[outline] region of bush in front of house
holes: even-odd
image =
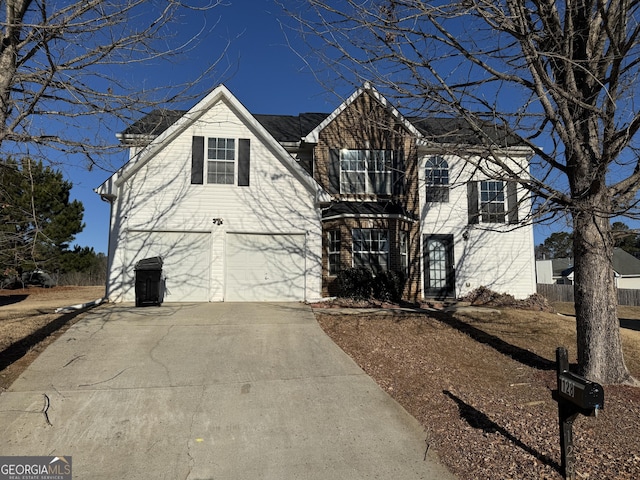
[[[402,295],[406,279],[404,273],[393,271],[382,271],[373,279],[372,288],[372,293],[374,298],[386,302],[398,302],[402,299]]]
[[[369,299],[371,297],[373,276],[369,269],[361,267],[355,267],[342,270],[338,273],[336,280],[339,297],[361,300]]]
[[[385,302],[398,302],[401,300],[406,278],[401,272],[385,271],[379,273],[374,277],[372,273],[369,269],[362,267],[355,267],[342,270],[338,273],[336,281],[337,285],[337,296],[341,298],[347,298],[357,300],[367,300],[371,298]]]

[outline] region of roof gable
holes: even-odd
[[[170,143],[216,104],[222,101],[226,102],[239,118],[248,124],[265,145],[269,145],[277,155],[278,159],[297,176],[309,190],[324,199],[325,194],[315,180],[300,166],[296,162],[280,143],[231,93],[224,85],[219,85],[192,108],[187,111],[155,110],[145,117],[128,128],[121,136],[144,136],[151,137],[156,135],[147,146],[142,149],[136,157],[125,164],[122,168],[96,189],[97,194],[106,195],[113,194],[112,190],[114,185],[119,186],[160,152]]]
[[[367,93],[374,99],[384,108],[388,110],[404,127],[408,131],[418,138],[422,136],[419,130],[410,122],[402,116],[398,110],[394,107],[372,86],[367,82],[365,85],[357,90],[310,132],[302,139],[308,143],[317,143],[322,130],[345,110],[358,98],[363,94]]]

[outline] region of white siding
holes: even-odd
[[[640,289],[640,277],[616,277],[616,284],[617,288],[622,289]]]
[[[536,279],[537,283],[544,284],[554,284],[555,282],[553,276],[553,269],[552,260],[537,260],[536,263]]]
[[[113,258],[108,289],[109,297],[113,300],[134,301],[131,292],[131,277],[122,273],[131,268],[132,254],[126,251],[126,240],[129,231],[152,231],[209,232],[211,241],[207,267],[210,273],[208,301],[224,301],[225,255],[225,232],[268,233],[305,233],[306,239],[305,298],[319,298],[321,289],[320,268],[321,231],[319,213],[315,206],[315,196],[300,180],[300,173],[284,165],[278,156],[248,124],[242,121],[228,102],[220,101],[189,126],[118,187],[118,197],[112,208],[111,245]],[[222,185],[191,185],[191,154],[192,136],[227,138],[246,138],[251,140],[251,163],[250,186]],[[213,219],[219,219],[221,224],[217,224]]]
[[[536,292],[533,230],[531,225],[484,224],[472,225],[468,224],[467,182],[484,180],[465,159],[450,155],[443,156],[448,163],[450,170],[450,195],[448,203],[427,203],[424,166],[430,155],[425,155],[420,163],[419,177],[422,235],[454,235],[454,258],[456,285],[455,290],[456,297],[462,296],[480,286],[484,286],[500,293],[509,293],[518,298],[524,298]],[[520,221],[527,216],[530,204],[524,191],[519,188],[518,192]]]
[[[125,253],[126,257],[124,274],[125,278],[125,285],[124,298],[131,298],[135,294],[130,290],[134,283],[135,275],[134,266],[141,259],[160,256],[163,260],[162,274],[164,297],[164,302],[198,302],[209,301],[209,273],[210,233],[155,231],[127,231]]]

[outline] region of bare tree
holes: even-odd
[[[534,220],[548,221],[569,215],[574,228],[575,282],[578,363],[583,374],[594,380],[606,383],[634,382],[624,363],[619,331],[616,294],[612,269],[613,241],[610,219],[617,216],[637,219],[640,170],[637,134],[640,122],[637,105],[639,57],[640,12],[638,0],[466,0],[446,2],[411,0],[353,0],[331,1],[308,0],[298,8],[287,2],[288,13],[296,20],[293,26],[313,49],[309,54],[350,83],[372,82],[405,111],[424,116],[439,113],[464,118],[483,140],[484,151],[477,167],[525,186],[535,198]],[[535,154],[531,162],[531,176],[497,160],[501,142],[485,134],[487,121],[516,132]]]
[[[10,158],[32,158],[47,164],[63,162],[76,167],[98,167],[113,172],[118,166],[111,163],[112,155],[124,149],[115,142],[114,134],[153,109],[160,113],[156,117],[160,124],[164,121],[161,108],[176,101],[183,102],[199,96],[212,85],[208,79],[212,74],[221,75],[218,67],[227,50],[228,40],[211,49],[212,55],[203,62],[198,77],[175,82],[174,75],[159,79],[157,73],[147,75],[147,69],[171,71],[172,61],[184,58],[216,25],[207,24],[205,13],[223,4],[218,0],[190,4],[176,0],[157,1],[131,0],[114,1],[94,0],[61,1],[51,0],[1,0],[0,5],[0,170],[11,170]],[[48,213],[32,211],[33,237],[27,237],[17,226],[5,225],[0,233],[0,246],[19,236],[21,244],[36,246],[36,237],[44,237],[37,221],[38,215]],[[0,211],[17,213],[25,198],[11,198],[8,190],[0,186]],[[16,256],[10,267],[18,267],[25,262],[36,260],[33,254]],[[195,9],[199,14],[186,17]],[[185,17],[192,23],[184,23]]]
[[[221,5],[219,0],[189,4],[175,0],[160,1],[128,0],[117,1],[83,0],[66,2],[51,0],[0,0],[0,148],[4,154],[37,156],[38,150],[57,149],[69,157],[79,153],[92,165],[101,166],[101,154],[115,148],[111,128],[122,128],[122,119],[128,125],[143,112],[175,100],[183,100],[199,86],[196,78],[179,85],[152,81],[138,76],[146,68],[155,68],[187,53],[204,33],[213,28],[204,21],[199,25],[178,24],[188,9],[206,11]],[[226,49],[225,44],[216,46],[201,72],[201,79],[211,73]],[[187,28],[189,35],[180,35]]]

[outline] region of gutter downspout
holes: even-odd
[[[112,251],[112,234],[113,210],[114,202],[118,196],[111,194],[101,194],[94,190],[95,192],[99,194],[102,201],[108,202],[110,207],[109,218],[109,223],[107,261],[107,272],[105,286],[105,292],[104,299],[109,302],[110,288],[110,278],[112,267],[113,258]]]

